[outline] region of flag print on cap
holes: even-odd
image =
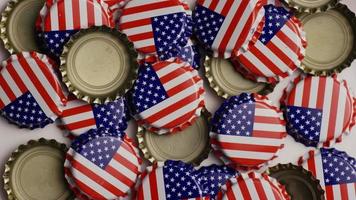
[[[219,56],[221,57],[228,58],[239,55],[243,49],[247,50],[249,45],[253,44],[256,39],[253,35],[262,31],[264,10],[262,7],[262,2],[259,0],[233,0],[229,1],[213,0],[198,0],[193,16],[194,31],[197,37],[205,46],[213,51],[215,57]]]
[[[76,137],[86,132],[91,129],[97,129],[101,128],[106,129],[122,131],[125,131],[128,125],[128,117],[129,117],[126,100],[124,98],[120,98],[114,101],[103,104],[89,104],[85,101],[79,100],[72,96],[72,99],[68,101],[67,105],[63,109],[63,111],[60,117],[61,121],[60,123],[60,127],[67,130]]]
[[[74,140],[66,155],[66,160],[64,165],[66,178],[72,188],[78,196],[86,196],[86,199],[117,199],[126,196],[130,189],[130,188],[134,186],[141,169],[140,164],[141,162],[137,154],[134,146],[124,136],[124,132],[101,130],[91,130],[86,133],[81,135]]]
[[[276,153],[284,146],[284,140],[286,136],[285,122],[282,115],[266,98],[266,97],[255,94],[249,94],[243,93],[238,96],[234,96],[227,100],[228,103],[222,104],[222,105],[212,119],[212,131],[210,134],[212,147],[215,151],[216,155],[223,160],[225,164],[229,164],[235,167],[243,169],[259,168],[266,164],[269,161],[276,157]]]
[[[345,153],[332,148],[332,149],[321,148],[320,150],[316,151],[310,151],[304,156],[300,158],[299,163],[304,168],[310,171],[320,182],[321,187],[325,190],[325,200],[347,200],[356,199],[356,160]]]
[[[339,82],[336,77],[317,77],[307,76],[304,78],[297,78],[286,91],[287,98],[283,97],[284,101],[281,102],[285,105],[285,113],[287,124],[287,132],[298,141],[308,146],[329,146],[336,140],[341,139],[342,134],[348,132],[352,124],[353,118],[352,116],[354,112],[353,100],[349,92],[346,82]]]
[[[216,196],[221,187],[226,184],[227,181],[232,178],[238,176],[238,172],[235,170],[227,166],[220,166],[213,164],[215,165],[206,166],[202,167],[196,171],[195,176],[197,177],[196,179],[201,187],[203,191],[203,194],[209,195],[211,199],[216,199]]]
[[[132,90],[131,101],[135,119],[148,130],[161,134],[180,131],[186,127],[191,125],[196,118],[200,116],[202,107],[204,106],[204,93],[203,82],[196,71],[190,65],[175,58],[165,61],[160,61],[153,64],[145,63],[140,66],[138,78]]]
[[[179,161],[166,161],[165,163],[159,162],[153,166],[147,168],[146,172],[144,172],[141,178],[140,183],[137,190],[136,199],[139,200],[150,200],[152,199],[157,200],[166,200],[189,199],[209,199],[209,196],[204,196],[204,195],[196,179],[193,175],[194,174],[194,170],[192,166]]]
[[[187,44],[188,39],[191,35],[191,17],[187,9],[187,5],[177,0],[134,0],[136,1],[131,1],[124,6],[119,21],[119,29],[128,36],[128,37],[134,44],[134,46],[139,53],[147,55],[162,53],[168,51],[175,50],[173,49],[183,47]]]
[[[63,47],[68,41],[70,37],[81,29],[86,29],[95,26],[107,26],[113,28],[114,26],[112,12],[108,9],[108,5],[99,0],[47,0],[44,6],[40,12],[40,18],[38,22],[41,30],[43,33],[40,34],[44,43],[44,48],[58,58],[62,54]]]
[[[61,84],[54,71],[54,62],[44,55],[34,52],[23,52],[11,56],[8,60],[4,61],[2,69],[0,72],[0,110],[2,111],[2,115],[12,123],[24,128],[34,128],[43,127],[48,124],[51,123],[61,114],[63,105],[65,104],[67,100],[62,90]]]
[[[268,82],[276,77],[284,78],[293,73],[300,65],[301,61],[304,57],[306,44],[305,34],[302,30],[300,21],[284,8],[271,5],[264,6],[265,12],[265,24],[261,35],[259,35],[258,39],[254,45],[251,45],[248,51],[243,53],[236,58],[240,61],[240,65],[246,69],[256,77],[257,81]]]
[[[260,174],[251,172],[253,173],[240,175],[238,178],[233,178],[229,180],[219,193],[217,199],[219,200],[223,199],[228,200],[236,200],[234,199],[243,200],[290,200],[290,198],[286,191],[284,187],[277,182],[274,178],[270,177],[266,174]]]

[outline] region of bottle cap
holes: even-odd
[[[184,129],[193,124],[194,120],[200,116],[202,108],[204,107],[204,93],[203,82],[197,71],[192,68],[189,64],[175,58],[173,58],[166,61],[159,61],[152,64],[147,62],[140,66],[138,78],[134,85],[131,95],[131,99],[130,101],[134,117],[138,123],[150,131],[160,134],[171,133],[184,130]]]
[[[286,187],[286,190],[290,195],[292,199],[300,199],[321,200],[325,200],[324,192],[319,183],[319,182],[311,173],[300,166],[296,166],[290,163],[288,164],[279,164],[275,166],[268,169],[267,172],[270,176],[275,178],[280,183]]]
[[[342,199],[356,199],[356,190],[355,186],[356,180],[356,160],[345,153],[346,152],[339,151],[333,148],[329,149],[325,148],[320,148],[320,150],[314,151],[315,150],[310,151],[299,159],[299,165],[308,170],[312,173],[314,177],[320,181],[320,185],[325,191],[325,200]]]
[[[194,170],[193,166],[184,163],[180,161],[171,161],[169,160],[164,162],[159,162],[147,168],[140,178],[140,181],[137,190],[136,199],[143,199],[141,200],[150,199],[208,199],[209,196],[204,196],[203,192],[199,184],[194,175]]]
[[[278,7],[271,5],[264,6],[265,12],[265,17],[264,15],[265,22],[262,33],[258,38],[255,44],[250,46],[249,50],[239,55],[237,59],[239,62],[239,66],[244,67],[248,72],[254,76],[256,81],[263,82],[270,82],[275,79],[279,80],[285,78],[293,73],[300,65],[304,57],[306,44],[305,34],[302,29],[301,23],[293,14],[282,7]]]
[[[319,147],[322,146],[329,146],[335,142],[338,142],[343,134],[349,132],[350,128],[354,123],[354,101],[350,94],[350,92],[345,81],[340,81],[335,77],[322,77],[306,76],[305,78],[301,77],[292,82],[286,90],[281,102],[284,109],[285,118],[288,124],[287,129],[288,133],[298,141],[307,146]]]
[[[206,48],[210,49],[215,57],[230,58],[239,55],[251,45],[256,42],[257,38],[256,36],[261,33],[264,22],[263,18],[264,14],[264,11],[262,2],[258,0],[238,0],[226,1],[212,0],[210,1],[198,0],[195,9],[193,17],[194,30],[197,37],[201,43],[203,43]]]
[[[60,117],[60,127],[66,130],[74,136],[78,136],[86,132],[91,129],[97,129],[101,128],[111,130],[125,131],[128,125],[129,116],[127,104],[126,100],[124,98],[120,98],[114,101],[103,104],[89,104],[85,101],[79,100],[74,97],[72,97],[64,108],[62,113]]]
[[[311,13],[324,11],[333,7],[340,1],[338,0],[315,0],[311,1],[297,0],[283,0],[289,5],[287,6],[292,7],[295,9],[299,12],[304,12]]]
[[[157,161],[176,160],[180,160],[184,162],[191,163],[198,165],[200,164],[200,162],[207,158],[210,151],[209,138],[209,132],[210,130],[208,120],[210,113],[204,110],[199,118],[197,118],[193,125],[187,128],[182,131],[171,134],[160,135],[151,132],[140,126],[138,129],[137,137],[139,142],[139,146],[142,152],[146,159],[153,163]]]
[[[355,14],[347,8],[347,6],[341,4],[337,4],[336,7],[325,12],[321,12],[313,14],[304,13],[298,16],[302,23],[307,36],[308,46],[306,49],[306,55],[300,67],[306,72],[315,75],[328,75],[340,72],[345,68],[350,66],[352,61],[356,58],[356,21]]]
[[[230,60],[219,58],[213,58],[207,56],[205,62],[205,75],[209,82],[210,86],[215,92],[219,96],[226,98],[243,93],[243,92],[254,93],[266,94],[272,92],[274,87],[275,86],[263,83],[258,83],[245,78],[242,74],[235,70],[233,64]]]
[[[64,82],[72,93],[79,99],[92,103],[103,103],[112,101],[124,95],[131,87],[136,78],[138,65],[137,62],[137,54],[133,47],[132,43],[128,41],[127,36],[113,29],[106,27],[93,27],[89,29],[83,30],[74,35],[64,48],[61,58],[61,70]]]
[[[7,3],[6,9],[2,13],[0,25],[0,37],[4,44],[4,46],[11,54],[24,51],[39,51],[39,46],[37,45],[35,29],[35,22],[37,18],[39,12],[44,4],[45,0],[12,0]]]
[[[30,140],[27,144],[21,145],[14,151],[5,165],[5,172],[3,176],[4,180],[4,187],[6,191],[8,199],[13,200],[13,199],[24,200],[51,199],[55,199],[62,200],[73,199],[73,194],[70,190],[64,178],[63,166],[62,166],[65,159],[65,153],[67,149],[66,145],[53,140],[49,140],[42,138],[38,140]]]
[[[205,166],[198,169],[195,174],[196,178],[196,179],[199,183],[202,189],[204,194],[209,195],[211,199],[216,199],[217,194],[220,190],[221,187],[226,184],[227,181],[232,178],[236,178],[237,177],[239,173],[234,169],[223,165],[221,166],[213,164],[214,165]]]
[[[218,194],[218,199],[223,199],[230,200],[237,199],[241,200],[258,199],[265,199],[286,200],[290,200],[290,197],[283,186],[277,182],[274,178],[270,177],[266,174],[261,174],[252,172],[247,174],[241,174],[239,177],[230,179]]]
[[[66,160],[64,164],[66,178],[72,189],[78,197],[87,197],[84,199],[116,199],[127,196],[129,191],[135,184],[137,178],[141,171],[141,162],[136,150],[132,143],[122,136],[125,133],[117,131],[109,131],[102,129],[97,130],[91,130],[86,133],[81,135],[75,139],[71,145],[71,148],[67,151]]]
[[[55,72],[55,65],[53,61],[45,55],[40,54],[36,52],[22,52],[11,56],[10,58],[3,62],[3,67],[0,73],[0,110],[2,111],[2,115],[11,123],[15,124],[22,128],[28,128],[32,129],[46,126],[54,121],[61,114],[63,105],[66,103],[67,99],[62,89],[61,84]]]
[[[52,54],[55,58],[59,58],[63,50],[64,45],[69,41],[70,37],[82,29],[87,29],[93,26],[107,26],[113,28],[115,27],[112,14],[107,4],[98,0],[56,0],[52,1],[47,1],[40,12],[40,16],[37,22],[41,32],[40,34],[43,45],[45,51]]]
[[[187,4],[183,3],[179,0],[162,1],[156,0],[151,1],[143,0],[135,0],[127,3],[122,10],[118,25],[120,30],[127,35],[129,39],[133,42],[136,49],[141,55],[156,55],[163,52],[170,51],[176,48],[184,47],[192,33],[191,29],[191,17],[188,11]]]
[[[255,94],[249,94],[243,93],[238,96],[234,96],[227,100],[222,105],[217,111],[211,121],[212,127],[212,131],[210,134],[212,147],[216,154],[224,163],[236,168],[244,170],[257,169],[267,165],[269,161],[276,157],[279,150],[284,147],[284,141],[286,136],[285,123],[281,112],[275,107],[271,103],[266,97]]]

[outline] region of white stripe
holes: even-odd
[[[64,117],[62,119],[63,122],[68,125],[69,124],[82,121],[89,119],[93,119],[94,117],[94,116],[92,111],[88,111],[86,112],[85,112],[78,114],[73,115]]]
[[[114,159],[112,159],[109,164],[109,166],[113,167],[115,169],[130,180],[134,182],[135,182],[136,178],[136,174],[134,173],[126,167],[119,162]]]
[[[302,103],[304,91],[303,92],[304,88],[304,81],[301,81],[296,85],[295,90],[295,95],[294,104],[292,104],[292,105],[300,107],[302,106]]]
[[[216,48],[217,49],[220,45],[221,41],[224,39],[225,35],[225,34],[230,26],[231,20],[232,22],[233,18],[239,7],[242,2],[243,1],[234,1],[234,2],[231,7],[217,35],[212,45],[212,48]]]
[[[177,102],[192,94],[192,90],[196,90],[196,86],[194,85],[182,91],[171,97],[166,99],[158,104],[157,104],[146,110],[140,113],[139,116],[135,116],[139,119],[147,118],[151,116],[165,108],[176,103]]]
[[[73,25],[73,13],[72,4],[72,0],[68,1],[63,1],[63,2],[65,6],[65,12],[66,28],[68,30],[72,30],[74,26]]]
[[[341,194],[340,187],[339,185],[332,185],[333,197],[334,197],[333,200],[342,200]]]
[[[76,99],[74,100],[72,100],[68,101],[66,105],[64,110],[68,110],[74,108],[80,107],[86,105],[88,105],[88,103],[82,100]]]
[[[107,190],[99,184],[94,180],[91,179],[81,172],[73,167],[72,166],[71,170],[74,177],[87,185],[87,186],[95,191],[105,197],[110,197],[114,198],[116,195],[111,193],[111,192]]]
[[[316,173],[316,178],[320,181],[320,185],[324,188],[325,187],[324,176],[323,169],[324,171],[323,166],[322,159],[320,154],[319,154],[314,157],[314,158]]]
[[[289,58],[293,61],[298,61],[298,55],[287,46],[285,42],[283,42],[280,38],[276,37],[273,37],[271,40],[272,43],[276,45],[278,49],[279,49]]]
[[[350,200],[352,199],[356,199],[355,188],[355,183],[348,183],[347,186],[347,190],[348,196]]]
[[[285,126],[284,126],[280,124],[261,123],[254,123],[254,130],[266,131],[271,132],[275,132],[279,133],[282,132],[286,132]]]
[[[278,118],[275,116],[279,116],[278,115],[275,110],[268,108],[256,108],[255,111],[255,116],[270,117]]]
[[[301,39],[300,38],[297,33],[290,29],[291,28],[287,25],[284,25],[281,30],[287,37],[288,35],[288,38],[300,47],[302,43]],[[293,24],[291,22],[291,21],[286,22],[289,23]],[[296,50],[292,49],[290,49],[294,51]]]
[[[136,170],[135,169],[131,169],[128,168],[117,161],[114,161],[120,165],[111,165],[119,171],[123,170],[124,172],[123,174],[131,180],[134,181],[136,180],[137,176],[132,170]],[[133,152],[129,152],[124,148],[122,147],[118,149],[117,154],[118,154],[128,160],[130,163],[136,165],[134,166],[138,166],[138,159],[133,156]],[[114,160],[116,159],[111,159]],[[124,143],[123,145],[125,145]],[[120,166],[121,164],[121,168]],[[115,166],[117,167],[114,167]]]
[[[142,40],[133,41],[136,49],[145,47],[152,46],[155,44],[154,41],[154,39],[152,38],[148,39]]]
[[[273,73],[260,59],[253,54],[252,53],[251,51],[247,51],[247,52],[242,55],[242,56],[246,57],[246,59],[250,61],[255,67],[265,75],[270,77],[274,75],[274,71]],[[259,41],[257,41],[256,44],[261,42]]]
[[[251,199],[257,200],[258,198],[259,200],[259,196],[257,192],[254,184],[254,180],[250,179],[246,179],[248,180],[245,180],[246,185],[248,189],[248,191],[250,195]]]
[[[310,92],[310,96],[308,105],[309,105],[308,107],[312,108],[316,108],[318,95],[318,90],[319,80],[318,82],[319,78],[320,77],[311,77],[311,86],[310,91],[314,91],[315,92]]]
[[[80,26],[83,30],[83,28],[88,28],[88,24],[87,9],[87,1],[79,0],[79,6],[80,10],[79,8],[80,20]]]
[[[132,153],[134,153],[134,149],[130,149],[133,151],[131,152],[128,151],[124,148],[120,148],[118,152],[120,152],[120,155],[125,158],[125,159],[129,161],[136,166],[138,166],[138,158]],[[132,147],[128,146],[126,147],[130,148]],[[134,170],[133,168],[132,170]]]
[[[150,182],[151,176],[150,178],[150,173],[149,175],[148,173],[147,178],[143,179],[142,182],[142,188],[144,199],[152,199],[150,191],[151,191],[150,186],[151,186]]]
[[[163,2],[168,1],[166,0],[136,0],[134,1],[129,1],[125,6],[125,8],[131,8],[139,6],[147,5],[152,3]]]
[[[221,13],[224,7],[227,2],[225,1],[219,1],[215,9],[216,14],[217,13]]]
[[[340,136],[343,132],[344,124],[345,106],[345,102],[348,102],[349,99],[347,99],[348,97],[346,89],[343,87],[339,87],[340,93],[336,113],[335,126],[333,133],[334,131],[334,138],[336,138]],[[333,112],[332,110],[331,112]]]
[[[274,153],[260,152],[252,151],[234,150],[226,149],[224,149],[222,150],[227,157],[234,158],[243,158],[250,159],[265,160],[269,160],[276,154]]]
[[[4,79],[8,85],[11,89],[13,93],[14,93],[16,97],[20,97],[22,94],[22,93],[17,84],[13,79],[8,71],[7,67],[6,69],[5,67],[2,71],[2,75]]]
[[[162,68],[156,72],[157,76],[160,78],[174,71],[179,68],[183,67],[184,63],[172,63],[168,65],[163,68]]]
[[[1,100],[5,106],[11,103],[11,101],[1,86],[0,87],[0,96]]]
[[[244,198],[241,191],[239,186],[237,185],[239,184],[235,184],[231,186],[231,188],[233,192],[235,199],[244,199]],[[227,195],[225,199],[229,199],[227,197]]]
[[[320,141],[326,141],[327,136],[328,132],[328,126],[330,122],[329,120],[331,109],[331,99],[334,98],[338,98],[337,96],[333,97],[333,83],[334,83],[333,79],[329,78],[326,79],[325,88],[325,92],[323,106],[322,119],[320,135]]]
[[[97,26],[101,26],[103,25],[102,16],[102,7],[99,3],[98,1],[93,1],[94,17],[95,25]]]
[[[269,49],[268,46],[265,45],[261,42],[256,42],[255,45],[257,49],[258,49],[265,54],[266,57],[278,67],[281,71],[285,71],[289,69],[289,67],[280,59],[278,55],[275,54],[275,52]],[[272,37],[272,40],[270,42],[274,43],[273,40],[274,40]],[[274,38],[276,38],[275,36]]]
[[[176,86],[177,86],[188,80],[192,80],[190,81],[193,82],[192,77],[190,77],[190,76],[186,74],[188,73],[185,73],[181,74],[182,75],[176,77],[164,84],[163,85],[163,86],[165,89],[167,91],[175,87]],[[182,89],[184,88],[179,88]]]
[[[280,140],[282,139],[266,138],[249,137],[243,136],[234,136],[230,135],[218,134],[212,132],[212,134],[216,136],[218,141],[223,142],[237,143],[248,144],[260,145],[267,146],[273,146],[278,147],[283,141]]]
[[[126,191],[130,188],[128,186],[123,183],[118,179],[99,167],[88,160],[80,154],[75,152],[73,149],[71,149],[66,153],[72,155],[75,160],[91,170],[94,173],[100,177],[101,177],[118,189],[122,191]]]
[[[147,33],[152,32],[152,26],[150,23],[149,25],[145,25],[131,28],[125,29],[122,31],[126,33],[125,34],[129,36],[143,33]]]
[[[30,92],[33,96],[36,101],[46,115],[47,116],[53,116],[53,113],[49,107],[46,102],[36,88],[31,80],[27,75],[23,69],[19,62],[14,62],[12,63],[14,67],[14,68],[18,74],[23,80],[23,81]]]
[[[272,190],[272,188],[270,184],[265,180],[261,180],[262,188],[263,186],[265,194],[267,198],[267,199],[272,200],[276,199]]]
[[[166,195],[165,191],[165,187],[163,186],[165,186],[163,173],[163,168],[158,168],[156,171],[157,188],[157,191],[159,199],[165,199]]]
[[[56,31],[59,30],[58,12],[58,10],[57,3],[54,3],[51,7],[49,12],[50,12],[51,25],[51,29],[52,31]]]
[[[146,12],[140,12],[121,16],[120,21],[120,23],[124,23],[133,21],[134,18],[135,22],[137,20],[145,19],[154,17],[159,16],[161,16],[169,14],[181,12],[185,12],[182,6],[181,5],[177,5],[175,6],[174,6],[163,8],[145,11]]]
[[[202,6],[207,8],[210,7],[210,6],[212,2],[212,0],[204,0],[203,4],[202,5]],[[220,1],[219,0],[219,2],[220,2]]]

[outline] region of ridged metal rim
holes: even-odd
[[[287,6],[292,8],[296,10],[299,13],[310,13],[323,12],[331,8],[335,7],[335,5],[341,0],[330,0],[329,3],[326,4],[321,6],[322,7],[314,8],[310,8],[303,6],[299,5],[292,0],[282,0]]]

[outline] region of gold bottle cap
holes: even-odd
[[[82,99],[90,103],[103,103],[111,101],[123,96],[131,87],[137,76],[138,65],[137,60],[137,53],[134,49],[133,44],[128,40],[127,36],[114,29],[106,27],[93,27],[93,28],[82,30],[73,36],[65,46],[61,58],[61,69],[63,80],[68,88],[78,99]]]
[[[207,56],[205,62],[205,75],[210,83],[210,87],[216,92],[219,97],[227,98],[231,96],[238,95],[244,92],[249,93],[255,93],[266,94],[272,91],[274,89],[271,85],[264,83],[258,83],[250,80],[243,77],[243,75],[236,71],[233,65],[229,60],[220,58],[213,58]]]
[[[52,200],[61,200],[74,199],[73,194],[69,188],[65,179],[64,174],[63,165],[67,148],[65,144],[61,144],[53,140],[49,140],[42,138],[37,141],[31,140],[27,144],[19,146],[12,154],[5,166],[5,172],[3,176],[5,185],[4,188],[6,190],[9,200],[36,200],[41,199]]]
[[[294,8],[299,12],[305,12],[312,13],[317,12],[324,11],[335,6],[339,1],[340,0],[284,0],[289,6]]]
[[[44,4],[45,0],[10,0],[7,5],[5,9],[2,13],[0,25],[0,37],[3,42],[5,47],[11,54],[24,51],[38,51],[39,49],[36,41],[35,24],[39,12]]]
[[[151,132],[146,129],[142,127],[138,127],[138,131],[137,135],[139,144],[139,147],[143,153],[145,158],[149,160],[152,164],[157,161],[176,160],[180,160],[184,162],[196,164],[200,164],[203,160],[207,158],[210,151],[209,138],[209,125],[208,121],[210,117],[210,113],[203,109],[201,117],[197,118],[193,125],[183,131],[169,134],[161,135]]]
[[[344,5],[338,4],[336,7],[325,12],[321,12],[312,14],[304,13],[298,16],[304,26],[306,34],[308,45],[306,49],[306,55],[300,67],[306,72],[315,75],[330,75],[341,71],[345,68],[349,66],[356,56],[356,40],[355,36],[356,32],[356,21],[355,14]]]

